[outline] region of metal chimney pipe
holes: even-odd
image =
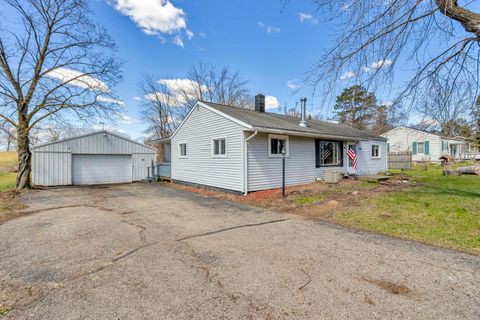
[[[299,125],[303,127],[307,127],[306,116],[306,103],[307,99],[308,98],[304,97],[302,98],[301,99],[301,120],[299,124]]]

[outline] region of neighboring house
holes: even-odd
[[[36,146],[33,148],[32,171],[33,184],[39,186],[89,185],[96,184],[128,183],[129,182],[145,180],[148,174],[148,168],[153,163],[156,153],[155,149],[124,137],[107,131],[100,131]]]
[[[345,175],[350,174],[366,175],[373,174],[386,170],[386,139],[342,125],[321,121],[305,119],[305,107],[306,99],[302,101],[302,111],[303,119],[265,112],[265,96],[257,95],[254,110],[198,101],[187,116],[170,138],[171,148],[171,177],[174,182],[195,185],[207,186],[240,193],[282,187],[282,147],[286,152],[286,185],[292,185],[310,183],[319,178],[323,178],[327,170],[336,170]],[[355,150],[358,155],[358,169],[355,173],[352,161],[347,157],[348,148]]]
[[[387,149],[391,152],[402,152],[411,151],[413,155],[412,159],[417,162],[424,161],[440,161],[441,156],[448,155],[457,160],[466,159],[473,159],[476,153],[471,146],[467,139],[460,137],[445,137],[428,132],[403,126],[400,126],[381,135],[387,139]]]

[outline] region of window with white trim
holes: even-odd
[[[278,135],[269,135],[269,156],[273,157],[282,156],[282,149],[286,148],[285,149],[285,155],[287,155],[288,157],[289,151],[289,141],[288,136]]]
[[[179,157],[186,157],[187,155],[187,144],[185,143],[180,143],[179,146]]]
[[[217,139],[213,139],[212,142],[212,152],[213,156],[218,157],[226,156],[226,138],[221,138]]]
[[[423,142],[417,142],[417,154],[424,154],[425,150],[425,143]]]
[[[380,158],[381,156],[380,149],[380,145],[377,145],[375,144],[371,146],[371,154],[372,158]]]

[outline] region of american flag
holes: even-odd
[[[348,152],[347,153],[348,157],[352,160],[353,164],[353,167],[356,172],[357,170],[358,165],[357,160],[357,156],[354,150],[349,148]]]

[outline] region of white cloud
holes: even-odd
[[[129,125],[138,123],[139,121],[138,119],[134,118],[131,117],[123,113],[118,116],[118,123],[123,124]]]
[[[390,59],[383,59],[385,60],[380,60],[372,63],[368,66],[367,67],[363,67],[363,69],[365,72],[369,72],[373,69],[379,69],[385,66],[388,66],[392,64],[394,62]]]
[[[287,87],[291,90],[293,91],[298,89],[302,86],[299,84],[297,84],[295,79],[293,80],[289,80],[287,83]]]
[[[189,79],[183,78],[185,79],[162,79],[158,81],[160,84],[164,85],[168,88],[172,95],[178,94],[179,93],[186,98],[195,98],[197,90],[201,87],[204,92],[208,89],[207,86],[199,84],[199,83]],[[184,98],[176,96],[178,98]]]
[[[340,75],[340,80],[345,80],[355,77],[355,73],[351,71],[349,71],[345,72],[341,77]]]
[[[153,92],[146,95],[145,94],[145,99],[151,101],[161,101],[162,103],[166,103],[170,104],[174,99],[174,97],[170,95],[164,93],[158,92]]]
[[[183,39],[179,36],[175,36],[172,41],[174,44],[178,46],[183,48],[184,46],[184,44]]]
[[[82,72],[70,69],[64,68],[57,68],[47,73],[46,76],[52,78],[57,79],[64,83],[68,82],[69,85],[75,86],[86,89],[97,90],[103,92],[110,92],[109,87],[103,82],[93,77],[86,75]]]
[[[177,34],[173,41],[175,44],[183,47],[183,42],[179,34],[184,31],[190,40],[193,36],[193,32],[187,29],[186,15],[183,9],[175,7],[169,0],[109,0],[116,10],[127,16],[139,26],[145,34],[150,35],[161,36],[166,34],[170,35]]]
[[[158,83],[166,87],[166,92],[153,92],[145,96],[146,99],[151,101],[156,100],[162,101],[163,103],[173,105],[184,104],[188,100],[197,98],[197,92],[201,87],[204,92],[208,89],[205,85],[200,85],[199,83],[189,79],[183,78],[185,79],[160,79]]]
[[[269,34],[275,33],[279,33],[281,30],[280,28],[268,25],[266,25],[262,22],[257,22],[258,26],[264,31]]]
[[[279,100],[274,96],[268,96],[268,94],[265,98],[265,109],[268,110],[275,109],[279,107],[280,105]]]
[[[126,104],[123,101],[114,99],[109,97],[102,96],[98,96],[97,99],[98,102],[102,102],[111,104],[122,105],[122,106]]]
[[[300,20],[300,22],[309,22],[315,25],[318,24],[318,19],[313,16],[313,15],[305,13],[300,12],[298,15]]]
[[[201,32],[197,34],[199,35],[199,36],[203,38],[206,38],[206,33],[205,32]]]
[[[133,99],[137,101],[142,101],[142,98],[137,96],[133,97]]]

